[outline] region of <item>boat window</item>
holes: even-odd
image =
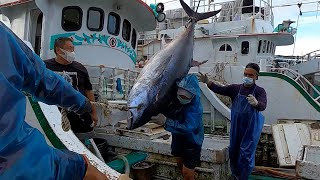
[[[87,19],[87,26],[89,30],[94,31],[102,31],[104,23],[104,11],[102,9],[94,7],[90,7],[88,10]]]
[[[232,47],[228,44],[227,43],[227,47],[226,51],[232,51]]]
[[[267,43],[265,39],[263,42],[262,53],[266,53],[266,45]]]
[[[219,51],[232,51],[232,47],[228,44],[224,44],[220,47]]]
[[[110,12],[108,16],[108,27],[107,25],[108,32],[109,34],[116,35],[116,36],[119,35],[120,30],[120,26],[121,20],[119,15],[113,12]]]
[[[125,41],[129,42],[130,38],[131,30],[131,25],[129,21],[125,19],[123,22],[122,32],[122,36]]]
[[[266,53],[270,53],[270,41],[267,41],[267,46]]]
[[[131,41],[131,45],[134,50],[136,46],[136,44],[137,36],[136,31],[137,30],[133,29]]]
[[[277,45],[273,44],[273,54],[275,54],[276,46]]]
[[[241,53],[244,54],[249,54],[249,42],[247,41],[243,41],[242,44],[241,49]]]
[[[219,51],[225,51],[225,44],[224,44],[220,47]]]
[[[262,40],[259,41],[258,49],[258,53],[261,53]]]
[[[76,31],[81,29],[82,23],[82,19],[83,13],[81,8],[77,6],[67,6],[69,7],[64,7],[62,11],[62,20],[61,25],[62,23],[62,28],[66,31]]]

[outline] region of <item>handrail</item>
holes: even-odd
[[[97,66],[92,66],[86,65],[84,66],[88,69],[89,73],[91,69],[96,70],[95,72],[98,72],[99,75],[94,76],[90,75],[90,78],[93,86],[93,91],[98,94],[98,101],[111,100],[127,99],[129,94],[129,92],[133,86],[136,79],[140,72],[139,70],[128,69],[122,68],[113,67]],[[118,84],[117,80],[119,79],[121,81],[122,91],[123,92],[119,93],[117,87]],[[119,98],[118,93],[120,96]]]
[[[319,58],[320,58],[320,49],[313,51],[306,54],[302,56],[304,60],[305,60],[307,61],[302,61],[302,63],[305,62]]]
[[[285,75],[291,78],[303,88],[317,104],[320,105],[320,94],[319,90],[312,85],[306,78],[297,72],[291,69],[285,68],[271,68],[271,71],[277,71],[277,72]],[[316,93],[317,97],[315,99],[310,93],[310,91],[311,89]],[[291,76],[289,75],[293,75],[293,77]]]

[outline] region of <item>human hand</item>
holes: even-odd
[[[164,115],[160,114],[151,118],[153,119],[149,122],[152,122],[156,124],[161,125],[161,126],[165,124],[166,121],[166,117]]]
[[[200,71],[198,76],[200,81],[206,84],[210,83],[209,82],[209,79],[207,75],[208,74],[202,74]]]
[[[87,165],[87,172],[86,170],[84,180],[108,180],[108,177],[104,174],[102,173],[91,164],[88,158],[84,155],[82,155]]]
[[[254,107],[258,105],[258,102],[256,98],[251,94],[249,94],[247,98],[248,101],[250,105],[254,106]]]

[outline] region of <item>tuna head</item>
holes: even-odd
[[[147,122],[149,120],[145,120],[145,118],[144,118],[146,110],[150,105],[149,105],[151,101],[149,96],[148,95],[150,91],[150,87],[147,87],[149,86],[138,83],[132,88],[132,89],[130,93],[128,104],[130,115],[130,116],[127,122],[127,128],[129,129],[133,129],[141,126]]]

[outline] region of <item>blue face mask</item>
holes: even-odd
[[[245,85],[252,85],[254,82],[253,78],[246,77],[245,76],[242,80]]]
[[[184,99],[179,96],[178,94],[177,97],[180,103],[184,105],[190,103],[192,99]]]

